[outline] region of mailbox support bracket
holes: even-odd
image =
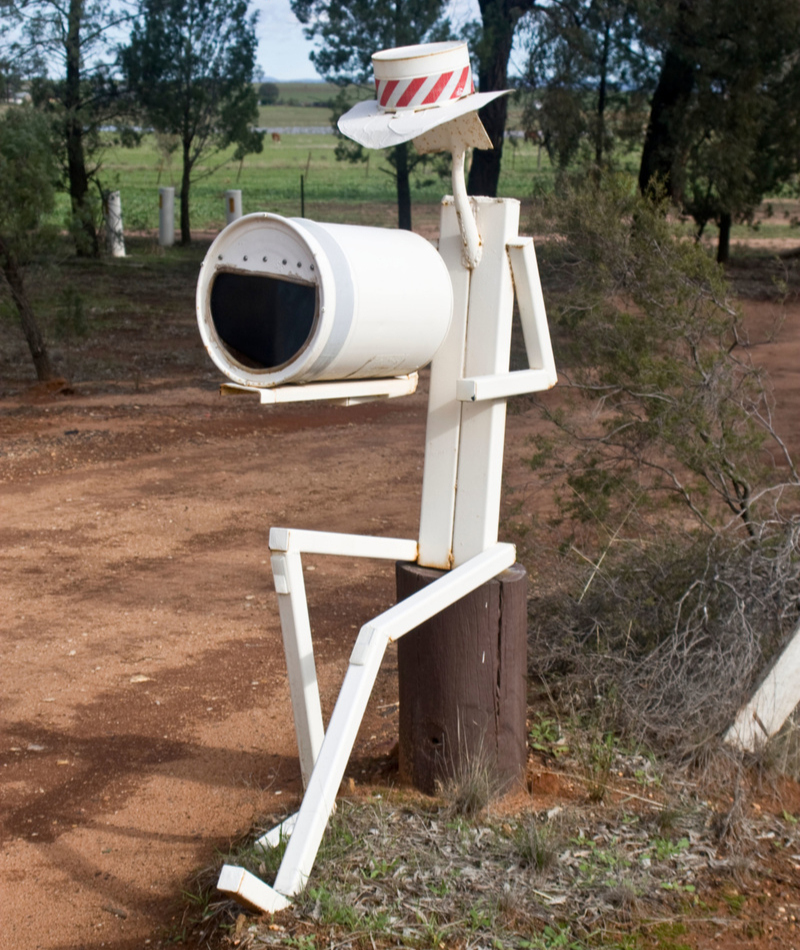
[[[355,405],[381,398],[394,398],[415,393],[418,382],[418,372],[403,376],[373,379],[364,379],[298,384],[258,388],[230,382],[221,384],[220,391],[222,395],[240,395],[244,393],[258,393],[261,403],[270,405],[304,401],[329,401],[335,404],[346,406]]]

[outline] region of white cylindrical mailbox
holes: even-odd
[[[175,191],[174,187],[159,187],[159,246],[173,246],[174,242],[174,201]]]
[[[445,338],[451,320],[453,301],[451,280],[442,258],[429,242],[410,231],[321,223],[258,212],[244,217],[227,227],[213,242],[203,263],[197,289],[197,315],[201,335],[212,360],[232,381],[246,386],[271,387],[287,383],[390,377],[412,373],[429,362]]]
[[[230,224],[242,217],[242,194],[241,190],[227,190],[225,193],[225,202],[226,224]]]

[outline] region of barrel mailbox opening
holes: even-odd
[[[289,362],[301,352],[311,337],[317,313],[317,298],[316,285],[295,283],[275,277],[220,271],[216,275],[211,287],[210,310],[213,325],[220,342],[232,359],[252,370],[274,370]]]
[[[452,315],[452,287],[447,268],[436,250],[423,238],[411,232],[287,219],[271,214],[251,214],[232,223],[215,239],[203,263],[197,289],[197,317],[201,335],[212,360],[229,379],[241,385],[263,388],[293,383],[400,376],[412,373],[429,362],[445,338]]]

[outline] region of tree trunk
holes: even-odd
[[[411,203],[408,161],[408,143],[403,143],[395,147],[395,163],[397,187],[398,217],[398,228],[411,231],[412,227],[411,220]]]
[[[190,142],[183,141],[183,165],[180,200],[180,215],[181,245],[186,246],[190,245],[191,241],[190,220],[190,179],[191,171]]]
[[[597,107],[597,124],[595,144],[595,161],[598,172],[602,166],[605,134],[605,112],[607,93],[607,81],[608,63],[610,48],[610,26],[606,22],[604,33]]]
[[[81,100],[81,40],[80,35],[83,0],[70,0],[68,14],[68,31],[66,41],[66,71],[64,101],[65,113],[65,136],[70,197],[75,231],[76,254],[85,257],[100,257],[100,247],[92,210],[89,200],[89,180],[86,168],[83,144],[83,128],[80,114]]]
[[[498,789],[524,783],[527,758],[526,730],[527,692],[527,579],[524,568],[516,564],[403,637],[398,644],[399,700],[399,760],[401,776],[425,793],[434,794],[438,782],[490,769]],[[441,577],[443,572],[400,562],[396,568],[398,602]]]
[[[492,197],[496,197],[497,193],[501,166],[504,136],[507,113],[506,97],[501,97],[486,105],[478,114],[493,144],[492,150],[475,149],[469,174],[467,187],[469,195]]]
[[[479,91],[488,92],[507,88],[507,69],[516,25],[520,17],[533,5],[531,0],[479,0],[483,25],[483,38],[480,46]],[[496,197],[500,173],[507,112],[507,97],[499,97],[478,112],[494,148],[490,150],[475,149],[467,185],[470,195]]]
[[[19,315],[21,324],[32,358],[39,382],[55,378],[55,374],[51,365],[48,351],[36,318],[25,291],[23,276],[16,259],[2,238],[0,238],[0,257],[3,272]]]
[[[645,195],[653,179],[662,181],[670,197],[678,199],[679,183],[676,179],[675,168],[678,156],[682,123],[694,84],[694,72],[692,64],[677,50],[669,49],[666,54],[653,99],[641,159],[639,175],[639,190]]]
[[[717,262],[721,264],[727,264],[729,260],[730,248],[730,236],[732,221],[732,216],[728,211],[721,215],[719,223],[719,232],[717,254]]]

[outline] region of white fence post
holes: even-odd
[[[104,207],[108,249],[113,257],[125,257],[125,249],[121,205],[121,198],[119,190],[105,193]]]
[[[167,247],[174,245],[174,203],[175,191],[174,187],[165,187],[159,187],[159,245]]]
[[[225,193],[225,202],[226,224],[230,224],[242,216],[242,194],[241,190],[227,190]]]

